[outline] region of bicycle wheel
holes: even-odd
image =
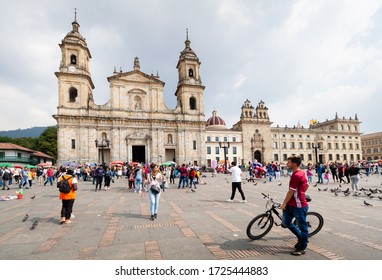
[[[274,221],[273,216],[270,214],[264,213],[257,216],[251,220],[247,227],[247,228],[246,232],[248,237],[253,240],[259,239],[266,235],[271,229],[273,225]]]
[[[310,237],[318,233],[322,228],[324,223],[324,219],[323,218],[319,213],[315,212],[308,212],[307,215],[307,221],[308,225],[309,237]],[[298,227],[297,222],[295,218],[293,218],[292,223],[297,227]]]

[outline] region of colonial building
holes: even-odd
[[[382,132],[378,132],[378,133],[365,134],[361,136],[362,146],[362,150],[363,160],[369,160],[367,161],[373,160],[377,160],[382,159]]]
[[[358,161],[362,159],[360,123],[356,114],[354,119],[350,118],[339,118],[337,114],[334,119],[315,123],[306,128],[300,125],[289,127],[272,126],[269,117],[268,110],[263,101],[260,101],[255,109],[247,99],[243,105],[240,121],[230,129],[226,128],[224,120],[217,116],[215,110],[212,117],[208,119],[206,131],[207,165],[214,160],[218,161],[224,159],[222,152],[225,149],[218,148],[223,145],[231,147],[226,150],[227,160],[234,160],[240,163],[245,164],[255,159],[262,163],[266,163],[272,161],[285,163],[290,155],[300,155],[304,163],[348,162],[353,161]]]
[[[115,71],[107,79],[110,86],[110,98],[105,105],[96,105],[93,99],[94,84],[92,80],[89,66],[91,55],[85,39],[79,32],[79,25],[75,18],[72,29],[61,41],[61,59],[59,71],[55,73],[58,80],[58,104],[56,118],[58,129],[58,164],[69,161],[82,162],[109,162],[114,160],[146,162],[158,162],[171,161],[211,166],[216,162],[228,160],[243,164],[255,160],[264,163],[274,161],[285,161],[290,154],[299,154],[307,162],[348,161],[361,159],[361,145],[359,123],[357,116],[353,119],[337,118],[314,124],[307,128],[298,125],[294,127],[273,127],[265,102],[259,101],[255,109],[248,99],[244,101],[239,121],[228,129],[223,119],[214,111],[209,119],[205,121],[203,90],[199,58],[191,48],[191,43],[187,35],[184,48],[181,52],[176,66],[178,73],[178,83],[175,93],[177,104],[175,109],[167,108],[163,100],[164,83],[157,75],[142,73],[138,57],[134,59],[132,70],[127,72]]]
[[[84,38],[79,31],[79,25],[76,19],[72,24],[72,30],[65,36],[60,45],[62,55],[59,71],[55,73],[58,80],[58,103],[57,114],[53,116],[57,120],[58,132],[58,164],[66,161],[85,162],[109,162],[113,160],[148,162],[154,161],[158,162],[173,161],[200,164],[205,164],[205,123],[203,94],[204,88],[201,77],[200,62],[196,54],[191,48],[188,36],[185,42],[185,49],[181,51],[178,63],[176,67],[178,71],[178,83],[175,93],[177,100],[177,105],[175,109],[168,109],[163,102],[163,94],[164,82],[156,76],[141,72],[139,59],[135,57],[132,71],[125,72],[115,72],[107,79],[110,84],[110,99],[105,105],[98,105],[94,103],[92,91],[94,87],[89,68],[91,56],[90,51]]]
[[[48,163],[52,164],[54,158],[44,153],[26,148],[12,143],[0,143],[0,162],[5,163],[9,163],[15,165],[36,165],[42,163]]]

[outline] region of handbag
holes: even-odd
[[[160,193],[161,189],[156,185],[152,185],[151,184],[150,189],[153,194],[157,194]]]

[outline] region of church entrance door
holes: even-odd
[[[138,146],[132,146],[132,160],[133,162],[137,162],[141,163],[142,162],[146,162],[145,155],[145,146],[139,145],[140,146],[136,145]]]
[[[175,149],[165,149],[165,159],[166,163],[168,161],[172,161],[176,162],[175,155]]]
[[[254,159],[255,159],[259,162],[257,163],[262,163],[261,152],[257,150],[256,150],[254,154]]]

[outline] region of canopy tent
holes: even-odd
[[[176,163],[172,161],[167,161],[167,162],[160,164],[163,166],[167,166],[176,165]]]

